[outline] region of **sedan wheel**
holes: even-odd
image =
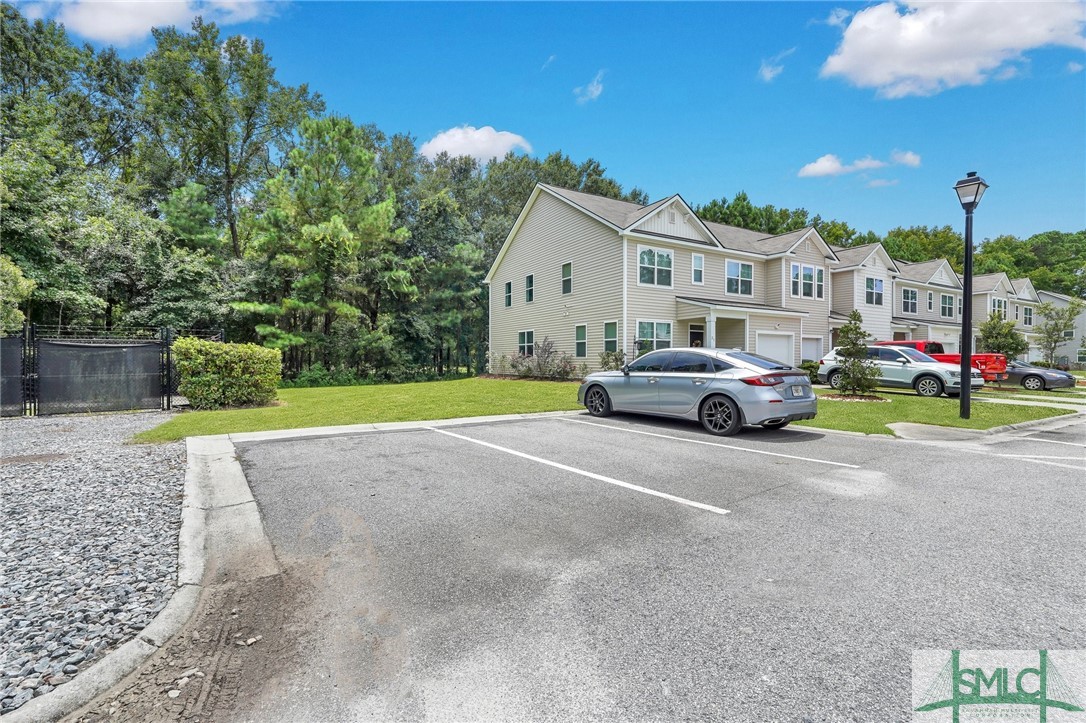
[[[585,396],[585,405],[588,411],[592,416],[601,417],[605,417],[611,415],[611,404],[607,392],[601,387],[597,385],[590,388]]]
[[[1044,380],[1038,376],[1031,375],[1024,378],[1021,385],[1026,389],[1032,391],[1044,391]]]
[[[723,396],[715,396],[709,398],[702,404],[700,412],[700,420],[704,428],[712,434],[722,436],[734,435],[741,427],[741,419],[738,407],[731,399]]]
[[[937,397],[943,393],[943,384],[939,379],[929,376],[923,376],[916,381],[914,387],[918,395],[926,397]]]

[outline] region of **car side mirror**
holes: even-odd
[[[622,373],[627,376],[629,375],[629,364],[623,364],[621,368]]]

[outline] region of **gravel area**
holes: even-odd
[[[166,421],[168,412],[7,419],[0,422],[0,645],[0,712],[7,712],[73,678],[105,654],[134,637],[162,609],[176,588],[177,550],[186,459],[184,442],[159,445],[128,445],[131,435]]]

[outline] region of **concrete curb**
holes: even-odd
[[[186,440],[187,462],[178,546],[178,586],[165,606],[144,630],[66,683],[3,716],[3,723],[39,723],[56,721],[78,710],[120,682],[139,667],[180,631],[192,616],[204,591],[205,577],[211,579],[227,570],[233,573],[242,568],[248,579],[278,573],[279,569],[246,479],[236,456],[233,444],[225,434],[214,437],[193,437]],[[219,562],[216,570],[208,570],[211,553],[226,557],[226,564]],[[244,555],[244,562],[231,558]]]
[[[984,437],[1016,430],[1027,429],[1060,423],[1058,427],[1073,423],[1086,414],[1086,411],[1078,411],[1071,414],[1028,421],[981,430],[910,423],[895,423],[887,426],[892,430],[894,438],[915,441],[932,441],[932,435],[938,435],[938,440],[949,441],[962,441]]]

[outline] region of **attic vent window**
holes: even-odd
[[[806,241],[805,244],[805,251],[810,253],[811,249],[811,245],[810,241]]]
[[[669,210],[668,215],[670,224],[675,224],[677,220],[676,214],[674,210]]]

